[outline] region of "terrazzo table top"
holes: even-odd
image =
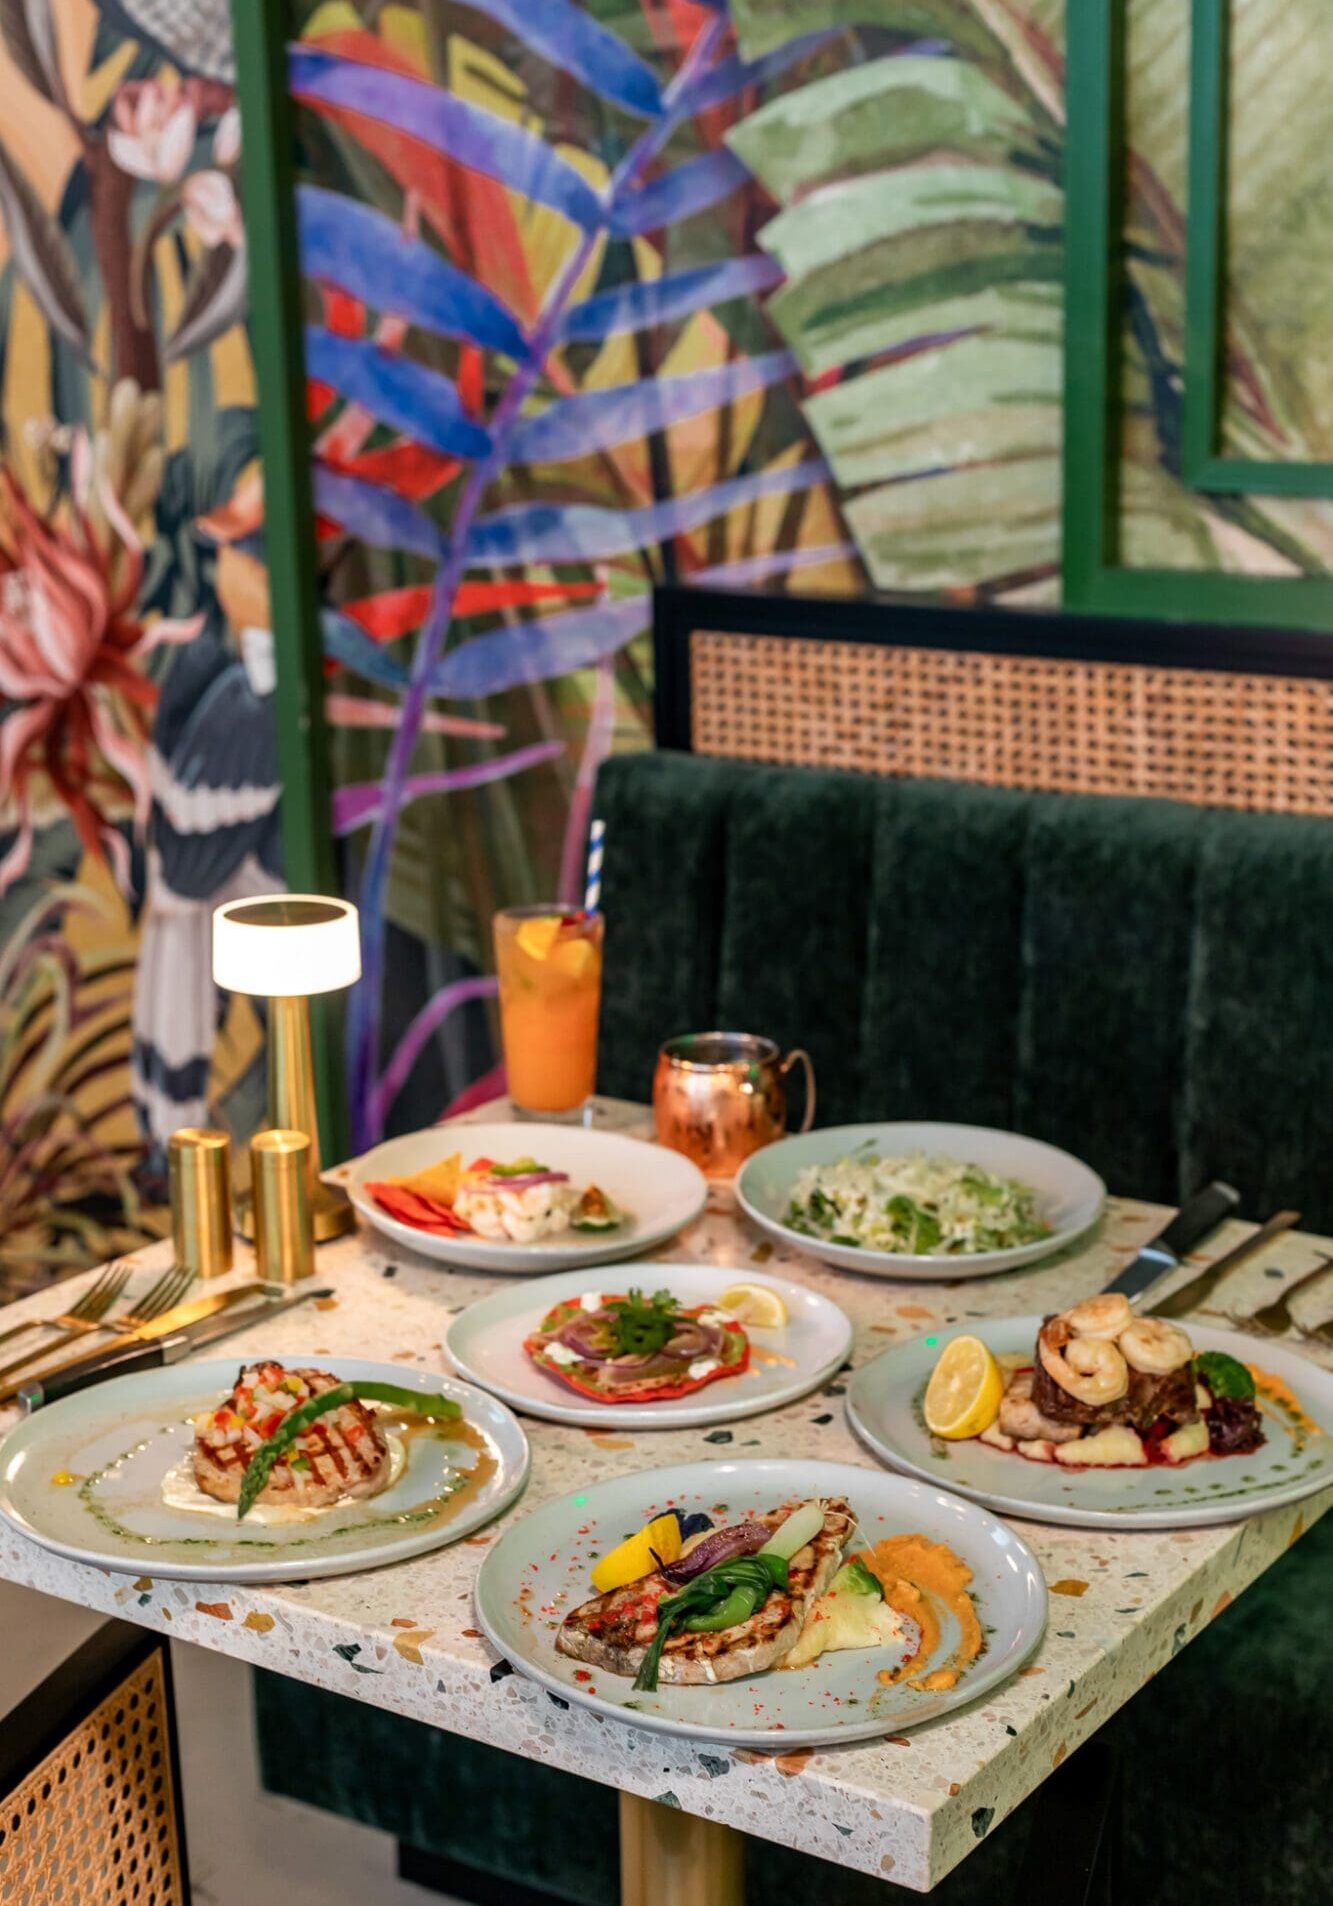
[[[729,1429],[603,1434],[523,1418],[533,1451],[531,1483],[509,1516],[447,1549],[395,1567],[302,1586],[218,1588],[114,1574],[60,1559],[0,1525],[0,1576],[250,1662],[920,1890],[930,1888],[1333,1503],[1333,1491],[1232,1526],[1171,1533],[1103,1533],[1018,1524],[1042,1565],[1053,1599],[1042,1649],[1013,1680],[968,1710],[887,1741],[772,1756],[672,1740],[563,1706],[496,1657],[475,1624],[471,1592],[483,1551],[510,1518],[546,1499],[629,1470],[745,1452],[871,1463],[844,1421],[842,1375],[818,1395]],[[909,1285],[836,1271],[770,1244],[735,1213],[730,1188],[714,1189],[705,1215],[656,1256],[721,1264],[742,1273],[771,1267],[835,1298],[856,1324],[856,1365],[897,1341],[965,1318],[1055,1310],[1101,1288],[1165,1218],[1161,1207],[1113,1200],[1097,1233],[1080,1249],[1027,1271],[969,1283]],[[447,1321],[463,1306],[513,1279],[448,1271],[363,1232],[320,1248],[316,1272],[337,1298],[227,1340],[226,1354],[268,1353],[309,1361],[344,1353],[439,1369]],[[1313,1264],[1329,1242],[1291,1233],[1233,1276],[1227,1295],[1242,1308],[1254,1307]],[[72,1286],[63,1284],[0,1313],[0,1326],[65,1308]],[[650,1136],[644,1108],[602,1100],[593,1113],[598,1124]],[[1231,1248],[1251,1227],[1233,1221],[1210,1241],[1206,1258]],[[139,1254],[145,1277],[169,1261],[165,1243]],[[243,1252],[236,1279],[252,1271]]]

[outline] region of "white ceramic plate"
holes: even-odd
[[[617,1134],[563,1125],[510,1121],[434,1128],[389,1140],[355,1161],[346,1184],[349,1194],[360,1215],[384,1236],[448,1265],[523,1275],[610,1262],[640,1254],[665,1241],[700,1215],[707,1201],[707,1181],[693,1163],[665,1147]],[[502,1162],[529,1154],[553,1170],[565,1171],[580,1190],[595,1183],[626,1215],[618,1230],[600,1235],[567,1231],[534,1244],[494,1243],[478,1237],[442,1237],[400,1222],[383,1211],[363,1188],[367,1182],[410,1175],[444,1159],[455,1150],[462,1151],[464,1164],[481,1155]]]
[[[848,1391],[847,1410],[853,1429],[874,1453],[894,1468],[965,1495],[1004,1514],[1067,1525],[1109,1529],[1175,1528],[1228,1522],[1302,1498],[1333,1480],[1333,1375],[1280,1344],[1190,1321],[1185,1326],[1197,1351],[1220,1350],[1289,1384],[1316,1428],[1308,1434],[1273,1407],[1265,1410],[1265,1444],[1250,1456],[1204,1457],[1175,1468],[1167,1465],[1072,1472],[1056,1464],[1044,1464],[970,1440],[947,1442],[931,1437],[920,1418],[921,1396],[943,1345],[956,1335],[977,1334],[996,1353],[1033,1352],[1040,1316],[992,1322],[983,1320],[892,1348],[857,1371]]]
[[[160,1498],[161,1478],[191,1447],[190,1415],[217,1404],[236,1381],[237,1360],[189,1363],[112,1379],[42,1408],[16,1427],[0,1446],[0,1514],[23,1534],[61,1555],[112,1570],[194,1581],[265,1582],[332,1576],[398,1561],[455,1541],[501,1513],[522,1491],[530,1465],[527,1438],[513,1415],[493,1397],[437,1373],[335,1356],[325,1366],[338,1377],[374,1379],[453,1398],[463,1407],[466,1437],[421,1436],[409,1442],[407,1467],[389,1489],[314,1522],[260,1526],[167,1507]]]
[[[617,1477],[538,1508],[513,1524],[486,1554],[475,1591],[478,1618],[490,1641],[512,1665],[563,1699],[656,1732],[755,1747],[812,1747],[896,1733],[977,1699],[1014,1673],[1038,1645],[1045,1625],[1047,1598],[1041,1570],[1026,1543],[996,1518],[930,1485],[849,1464],[775,1460],[726,1460],[688,1464]],[[591,1560],[665,1509],[703,1510],[729,1522],[790,1499],[846,1495],[869,1542],[895,1533],[918,1532],[947,1543],[970,1564],[979,1619],[988,1633],[986,1650],[949,1691],[924,1693],[903,1684],[884,1688],[875,1677],[889,1661],[884,1650],[846,1651],[797,1671],[775,1671],[716,1686],[666,1687],[636,1695],[631,1681],[559,1655],[554,1644],[563,1616],[590,1596]],[[956,1630],[947,1614],[933,1664],[942,1665],[956,1644]]]
[[[1107,1193],[1100,1177],[1076,1158],[1042,1141],[989,1128],[935,1122],[894,1122],[833,1127],[782,1140],[750,1156],[735,1180],[739,1204],[759,1226],[786,1245],[841,1268],[902,1280],[961,1279],[1011,1270],[1068,1246],[1098,1219]],[[838,1161],[861,1149],[888,1158],[920,1151],[978,1165],[1030,1187],[1036,1194],[1037,1212],[1050,1226],[1049,1236],[1008,1249],[962,1255],[910,1255],[828,1243],[792,1229],[784,1222],[798,1174],[811,1166]]]
[[[611,1294],[633,1286],[648,1292],[666,1288],[684,1305],[714,1302],[738,1280],[738,1272],[703,1264],[638,1263],[615,1279],[592,1280],[582,1271],[542,1279],[539,1284],[505,1287],[466,1308],[450,1325],[444,1346],[458,1373],[528,1414],[581,1427],[692,1428],[732,1421],[785,1405],[818,1388],[839,1369],[852,1349],[852,1323],[832,1301],[786,1278],[764,1274],[754,1279],[781,1294],[790,1317],[783,1329],[750,1330],[751,1363],[741,1375],[719,1380],[685,1397],[651,1404],[594,1403],[533,1364],[522,1344],[556,1303],[592,1292]]]

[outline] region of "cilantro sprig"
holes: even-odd
[[[662,1289],[647,1298],[641,1290],[631,1289],[627,1296],[611,1300],[606,1306],[617,1355],[652,1355],[660,1351],[676,1332],[680,1315],[678,1302],[670,1292]]]

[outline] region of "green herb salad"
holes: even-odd
[[[1036,1214],[1036,1193],[1020,1182],[997,1175],[976,1164],[918,1151],[907,1156],[881,1157],[873,1152],[855,1152],[834,1162],[808,1167],[797,1179],[784,1221],[790,1228],[829,1243],[907,1255],[965,1255],[1020,1246],[1048,1235],[1051,1227]]]

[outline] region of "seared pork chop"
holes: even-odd
[[[842,1549],[855,1523],[847,1500],[834,1498],[826,1502],[824,1528],[789,1564],[787,1591],[773,1589],[763,1604],[747,1622],[712,1633],[680,1633],[668,1640],[660,1658],[659,1683],[676,1685],[712,1684],[744,1678],[771,1668],[796,1644],[810,1611],[842,1563]],[[657,1630],[657,1604],[673,1591],[663,1575],[657,1572],[581,1604],[565,1618],[557,1638],[557,1651],[619,1675],[635,1677]],[[757,1519],[775,1531],[802,1503],[793,1500]]]
[[[243,1478],[255,1454],[291,1410],[336,1386],[340,1379],[317,1369],[288,1370],[276,1363],[266,1362],[243,1367],[231,1394],[220,1408],[197,1420],[192,1469],[201,1491],[224,1503],[237,1503]],[[356,1399],[317,1418],[277,1462],[255,1501],[260,1504],[305,1508],[326,1508],[345,1496],[371,1496],[388,1482],[392,1454],[372,1411]]]

